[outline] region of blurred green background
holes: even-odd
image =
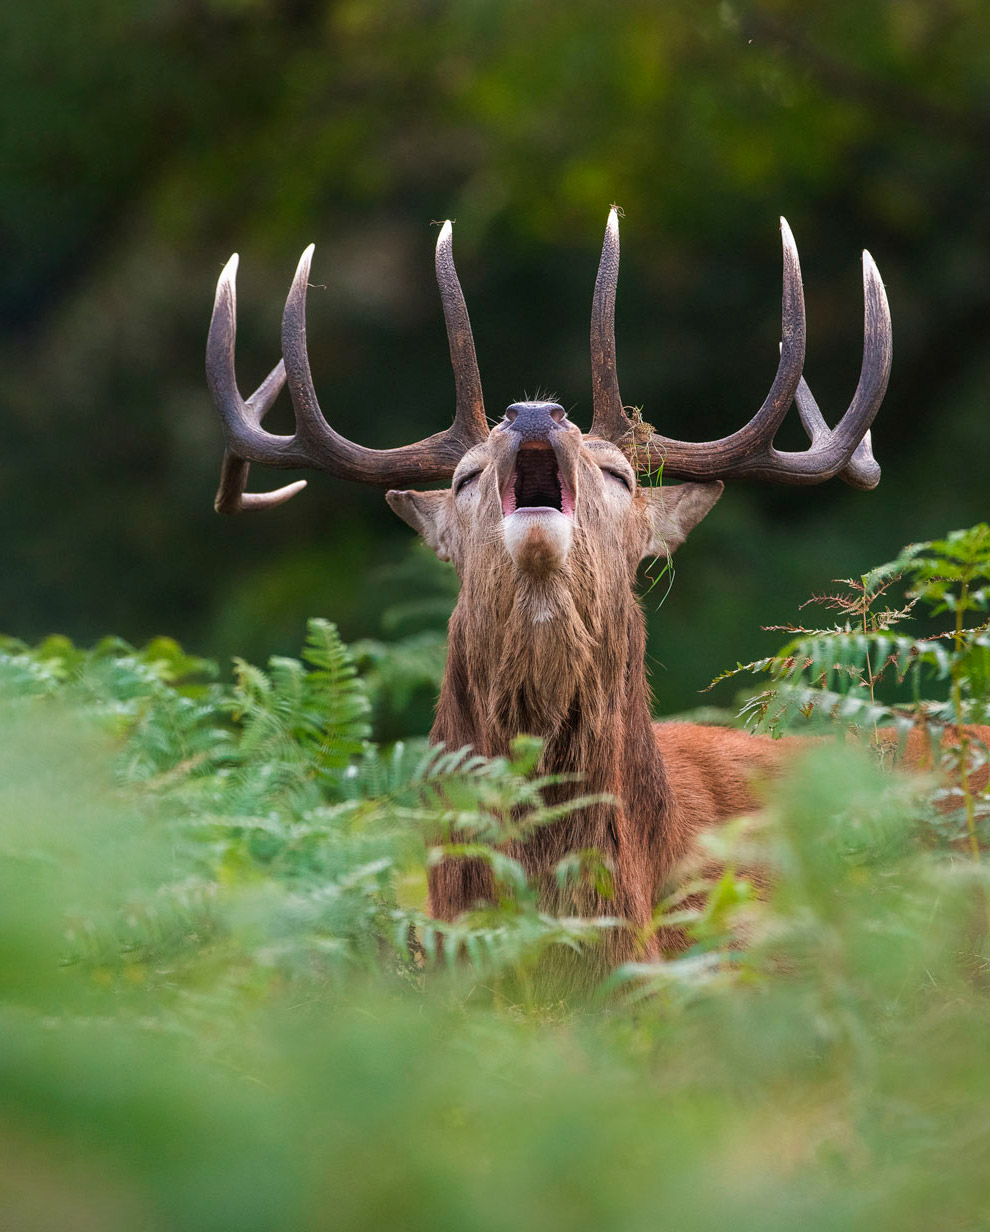
[[[281,303],[302,247],[316,240],[309,348],[323,408],[342,432],[372,447],[400,444],[443,427],[452,411],[452,384],[432,266],[433,220],[456,218],[455,247],[475,331],[490,416],[535,387],[554,389],[580,425],[589,423],[588,316],[602,230],[612,201],[625,208],[617,336],[623,395],[669,435],[704,438],[731,432],[758,407],[774,374],[779,332],[779,214],[791,221],[802,255],[809,317],[808,379],[833,423],[852,397],[862,351],[861,248],[872,250],[888,287],[895,329],[894,376],[874,434],[884,476],[879,490],[733,488],[681,555],[670,596],[649,595],[654,682],[662,712],[698,704],[698,689],[725,665],[776,644],[758,626],[787,618],[806,594],[895,554],[900,544],[987,518],[986,454],[990,439],[990,7],[976,0],[688,2],[345,0],[48,0],[4,6],[0,21],[0,248],[2,447],[0,451],[0,629],[31,640],[55,629],[85,641],[111,630],[135,642],[165,630],[207,654],[260,656],[297,647],[307,615],[335,618],[347,639],[374,633],[397,588],[379,569],[402,561],[411,537],[375,492],[317,476],[304,495],[275,512],[222,521],[211,510],[222,445],[201,368],[216,275],[232,250],[241,252],[239,376],[246,392],[277,360]],[[255,488],[279,477],[254,471]]]

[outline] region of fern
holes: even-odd
[[[787,625],[775,627],[792,635],[775,655],[728,670],[712,683],[750,673],[769,676],[769,686],[743,704],[740,714],[750,723],[775,735],[817,719],[829,721],[872,741],[881,756],[890,747],[880,740],[881,729],[893,727],[902,741],[913,726],[931,730],[930,745],[952,785],[938,790],[929,819],[939,841],[953,843],[964,833],[975,857],[990,838],[990,789],[971,786],[990,758],[984,743],[966,731],[966,725],[990,722],[990,563],[990,527],[981,524],[938,540],[910,545],[893,560],[870,571],[859,579],[843,579],[840,590],[808,601],[843,613],[845,621],[821,628]],[[949,627],[932,627],[934,621],[949,616]],[[924,619],[924,630],[902,629]],[[904,592],[900,600],[891,602],[896,589]]]
[[[438,631],[426,630],[392,643],[365,639],[354,644],[352,651],[377,709],[387,708],[400,713],[406,709],[415,693],[420,690],[436,691],[441,681],[446,661],[446,637]]]
[[[377,966],[409,975],[433,939],[449,933],[450,951],[481,962],[487,975],[527,968],[549,949],[591,946],[605,924],[560,918],[539,910],[537,893],[504,847],[600,798],[588,796],[549,806],[544,797],[562,779],[533,776],[542,749],[538,740],[519,739],[508,758],[483,758],[470,749],[427,748],[421,740],[380,749],[369,741],[370,689],[331,623],[313,619],[300,659],[273,656],[265,669],[236,659],[232,684],[218,684],[214,665],[187,655],[175,643],[162,638],[140,650],[112,638],[85,652],[58,638],[34,648],[9,643],[0,664],[23,677],[22,692],[40,702],[57,696],[82,709],[118,742],[117,774],[122,786],[150,802],[170,832],[177,864],[170,882],[188,907],[178,910],[170,889],[132,894],[117,925],[77,923],[70,961],[115,966],[114,953],[145,962],[167,954],[181,965],[184,931],[222,941],[226,912],[267,886],[252,962],[277,966],[295,978],[310,967],[330,973]],[[480,859],[491,867],[504,894],[496,915],[446,926],[427,919],[422,910],[427,866],[437,859]],[[610,873],[588,851],[560,867],[562,890],[582,880],[604,890]],[[385,648],[376,646],[374,672],[402,679],[410,646],[401,645],[393,665]]]
[[[335,625],[320,619],[311,619],[307,625],[307,640],[302,657],[315,669],[307,676],[305,694],[314,714],[319,733],[315,760],[324,772],[336,771],[349,764],[354,756],[360,752],[371,733],[368,718],[370,706],[366,684],[358,678],[357,666],[353,655],[342,643]]]

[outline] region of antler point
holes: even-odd
[[[878,267],[868,250],[863,249],[863,276],[864,294],[868,294],[872,289],[879,298],[883,306],[882,310],[889,316],[886,292],[883,280]]]
[[[233,253],[222,269],[217,281],[217,298],[225,292],[229,295],[234,295],[239,259],[238,253]]]
[[[293,283],[294,285],[300,282],[305,286],[308,282],[312,260],[315,250],[315,244],[311,243],[304,250],[299,259]]]

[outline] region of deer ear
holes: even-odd
[[[452,558],[450,537],[448,529],[448,504],[449,490],[442,490],[423,492],[400,490],[391,490],[386,493],[386,500],[392,510],[418,533],[441,560],[448,561]]]
[[[700,522],[716,503],[724,490],[724,483],[718,481],[710,483],[685,483],[674,486],[665,485],[654,489],[639,489],[645,494],[650,536],[642,557],[670,556],[684,541],[692,529]]]

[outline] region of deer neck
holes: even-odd
[[[543,591],[493,584],[489,577],[483,586],[465,585],[450,622],[449,655],[431,739],[455,748],[469,743],[486,756],[506,755],[517,734],[535,735],[545,741],[540,773],[581,776],[566,794],[608,793],[622,801],[623,813],[650,816],[654,825],[665,805],[667,793],[662,761],[654,736],[644,661],[645,633],[642,613],[626,578],[621,586],[547,588]]]
[[[508,848],[540,887],[544,908],[587,916],[616,915],[647,931],[658,888],[667,880],[678,855],[672,833],[676,826],[663,762],[654,737],[644,659],[645,623],[627,578],[624,584],[538,597],[551,605],[552,619],[533,620],[533,597],[507,585],[464,586],[450,623],[449,655],[431,739],[453,749],[469,743],[486,756],[506,755],[515,736],[526,732],[544,740],[540,773],[574,777],[543,792],[548,805],[581,795],[606,795],[610,798],[576,809],[561,820],[537,829],[524,843],[512,842]],[[448,919],[495,892],[490,870],[479,861],[444,861],[429,875],[432,912]],[[560,887],[555,873],[567,853],[590,849],[599,853],[613,873],[614,893],[605,897],[592,885]],[[636,956],[635,932],[622,929],[607,934],[600,959],[607,964]]]

